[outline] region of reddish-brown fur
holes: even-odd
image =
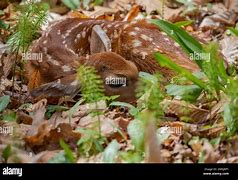
[[[47,31],[43,33],[42,37],[32,46],[31,53],[43,53],[43,60],[42,62],[30,60],[27,67],[29,82],[29,88],[32,89],[36,88],[43,84],[51,82],[60,79],[62,80],[68,77],[72,80],[66,80],[67,83],[73,82],[75,71],[79,65],[85,63],[93,66],[98,70],[100,75],[104,78],[111,73],[123,75],[129,79],[133,79],[130,83],[134,83],[138,73],[137,69],[141,71],[152,73],[158,71],[168,78],[174,75],[174,72],[166,68],[161,68],[154,58],[154,54],[156,51],[165,54],[178,64],[193,72],[198,70],[197,65],[191,61],[183,51],[166,35],[160,32],[156,26],[149,23],[145,20],[128,23],[130,22],[110,21],[90,19],[69,18],[55,23],[49,27]],[[92,27],[96,25],[100,25],[110,39],[113,53],[109,53],[89,55],[90,53],[90,36],[92,31]],[[117,89],[106,88],[107,95],[120,94],[124,100],[131,96],[132,90],[127,90],[130,89],[135,88],[134,84],[130,84],[130,87]],[[101,67],[104,67],[104,72],[100,73]],[[136,67],[132,64],[135,63]],[[85,58],[88,54],[89,56]]]

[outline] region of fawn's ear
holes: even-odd
[[[99,25],[95,25],[92,29],[92,32],[90,42],[90,53],[92,54],[104,52],[110,52],[111,50],[111,42],[109,38],[103,29]]]

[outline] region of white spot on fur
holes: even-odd
[[[86,36],[86,32],[84,30],[82,33],[82,37],[85,38]]]
[[[135,55],[136,53],[137,55],[138,51],[137,49],[133,49],[132,51]]]
[[[142,59],[145,59],[148,54],[148,53],[144,51],[140,53],[142,55]]]
[[[118,33],[115,29],[114,32],[113,38],[115,39],[119,37]]]
[[[135,20],[130,23],[132,24],[136,24],[138,22]]]
[[[137,31],[140,31],[140,28],[137,27],[133,28]]]
[[[57,60],[51,59],[50,61],[53,65],[60,66],[60,64]]]
[[[119,24],[117,24],[116,23],[115,28],[117,28],[121,25]]]
[[[73,54],[76,55],[76,53],[71,49],[67,47],[67,50]]]
[[[142,42],[136,39],[134,40],[133,41],[133,47],[140,47],[142,44]]]
[[[79,84],[77,80],[75,80],[69,84],[72,86],[77,86]]]
[[[77,34],[76,38],[79,39],[81,38],[81,34],[79,34],[81,33]]]
[[[134,31],[132,31],[128,33],[130,34],[128,35],[132,36],[136,36],[138,34]]]
[[[147,41],[151,41],[150,42],[154,40],[152,38],[147,36],[148,35],[141,34],[140,36],[143,40]]]
[[[128,27],[129,27],[129,24],[125,24],[123,27],[123,31],[124,30]]]
[[[156,48],[153,48],[153,50],[157,52],[158,51],[160,50]]]
[[[107,28],[111,28],[112,26],[113,25],[109,24],[108,23]]]
[[[64,72],[68,72],[72,70],[71,69],[69,66],[65,65],[64,66],[63,64],[62,69]]]
[[[44,40],[43,43],[45,46],[47,44],[47,40]]]
[[[57,30],[57,35],[61,35],[61,31],[59,30]]]

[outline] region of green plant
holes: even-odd
[[[91,155],[96,154],[103,151],[104,149],[103,145],[107,142],[105,137],[102,136],[98,134],[98,132],[94,130],[81,128],[79,128],[78,127],[77,132],[79,132],[83,135],[77,143],[78,147],[78,152],[80,155],[84,155],[84,156],[88,157]]]
[[[100,113],[98,105],[98,102],[101,100],[105,100],[106,98],[104,94],[103,82],[100,77],[97,73],[95,69],[92,67],[82,65],[82,66],[79,67],[77,71],[77,76],[80,83],[81,89],[81,93],[82,97],[86,103],[95,103],[96,110],[92,111],[98,118],[99,136],[101,133],[101,127],[99,115]]]
[[[75,159],[73,152],[67,144],[61,139],[60,138],[60,142],[59,142],[61,147],[64,149],[65,156],[68,161],[68,162],[73,163],[77,162],[76,161],[76,157]]]
[[[18,54],[20,50],[22,53],[26,53],[33,40],[37,38],[38,32],[39,31],[41,27],[46,21],[48,6],[44,3],[36,3],[33,1],[28,1],[18,8],[19,9],[21,13],[18,19],[17,18],[17,23],[16,25],[12,27],[11,32],[12,30],[12,34],[8,40],[8,44],[9,44],[13,53],[17,53]]]
[[[43,24],[46,22],[48,6],[44,3],[36,3],[32,0],[26,2],[21,6],[17,9],[19,9],[21,14],[20,15],[17,19],[17,24],[10,29],[12,33],[7,42],[10,46],[11,51],[16,57],[14,60],[13,69],[13,73],[15,74],[17,63],[19,63],[20,67],[21,79],[21,83],[23,80],[23,74],[22,76],[23,70],[23,61],[18,62],[19,60],[19,53],[21,53],[25,54],[28,50],[32,42],[32,41],[36,39],[38,35],[38,32]],[[15,76],[14,74],[13,77],[13,88],[14,86]]]
[[[2,156],[5,162],[7,162],[8,158],[11,156],[12,152],[12,146],[11,145],[7,145],[4,149],[2,153]]]
[[[119,156],[125,161],[130,162],[137,162],[143,160],[145,156],[145,131],[147,128],[149,121],[159,121],[162,116],[164,115],[163,108],[161,104],[164,98],[163,92],[160,87],[161,76],[158,74],[153,75],[143,72],[139,72],[139,84],[137,88],[138,106],[136,107],[130,104],[122,102],[114,102],[109,105],[118,106],[124,106],[130,108],[130,114],[136,118],[130,122],[127,128],[127,131],[134,146],[134,149],[126,152],[119,152]]]
[[[10,96],[2,96],[0,99],[0,112],[1,112],[7,107],[10,102]]]
[[[118,144],[117,140],[113,140],[107,147],[104,151],[103,154],[103,161],[107,163],[111,163],[115,162],[116,158],[116,157],[118,154],[120,147],[119,142]]]
[[[198,97],[201,92],[207,93],[207,100],[215,100],[219,101],[222,99],[227,99],[228,101],[224,106],[224,110],[223,115],[225,124],[227,127],[228,134],[232,134],[238,129],[237,126],[238,121],[237,116],[237,96],[236,89],[238,86],[237,74],[233,74],[233,76],[229,76],[226,71],[224,63],[224,59],[220,56],[217,43],[213,42],[203,46],[191,36],[186,32],[182,29],[168,22],[161,20],[152,20],[152,23],[156,24],[161,29],[165,32],[178,43],[179,43],[184,50],[191,56],[192,55],[193,59],[198,65],[203,73],[203,78],[195,76],[195,75],[183,68],[178,65],[166,56],[159,53],[155,53],[155,59],[159,62],[161,66],[165,66],[177,72],[184,77],[191,81],[195,85],[177,85],[175,84],[167,86],[167,92],[171,95],[177,96],[181,96],[185,100],[189,101],[194,101],[197,99],[190,96]],[[197,59],[194,55],[203,53],[210,55],[208,56],[200,56]]]

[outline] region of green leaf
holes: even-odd
[[[116,157],[119,151],[120,147],[119,143],[115,140],[113,140],[107,147],[104,152],[103,155],[103,161],[107,163],[111,163],[115,162]]]
[[[66,159],[65,154],[62,150],[62,152],[60,152],[53,156],[53,157],[49,159],[48,163],[68,163],[69,162],[67,158]]]
[[[230,103],[229,105],[228,103],[224,105],[224,114],[223,114],[225,126],[227,127],[227,131],[229,134],[233,134],[236,129],[235,127],[235,123],[236,123],[233,115],[232,108],[230,105]]]
[[[16,121],[17,118],[16,113],[17,112],[15,112],[11,110],[10,109],[8,113],[7,111],[7,113],[2,115],[2,119],[5,121]]]
[[[0,30],[1,28],[7,30],[9,26],[10,25],[7,25],[4,21],[0,19]]]
[[[0,112],[2,112],[8,105],[10,101],[10,96],[6,95],[7,96],[2,96],[0,99]]]
[[[156,25],[167,34],[177,42],[185,51],[190,57],[192,55],[190,54],[199,53],[203,53],[205,52],[201,44],[194,38],[186,32],[186,31],[175,25],[163,20],[156,20],[154,19],[150,22]],[[195,61],[202,70],[202,65],[203,61],[201,60],[194,59]]]
[[[103,0],[94,0],[94,5],[97,5],[95,6],[100,5],[105,1]]]
[[[187,26],[193,23],[195,21],[191,20],[186,20],[188,21],[181,21],[174,23],[176,26],[180,27]]]
[[[80,1],[78,0],[62,0],[62,1],[66,6],[72,10],[73,10],[77,9],[80,5]]]
[[[141,152],[143,152],[144,148],[144,123],[143,125],[142,121],[138,120],[135,120],[131,121],[127,128],[128,132],[129,135],[132,141],[132,143],[135,147],[136,151]]]
[[[46,117],[48,118],[52,117],[51,116],[54,112],[58,112],[68,110],[68,108],[63,106],[57,105],[49,105],[47,106]]]
[[[166,56],[159,53],[155,53],[155,57],[158,62],[159,62],[161,66],[165,66],[175,71],[184,76],[189,80],[193,82],[197,85],[203,89],[208,90],[205,83],[201,80],[199,79],[195,76],[189,71],[182,67],[178,65]]]
[[[183,100],[193,102],[196,100],[201,93],[202,91],[202,89],[196,85],[181,85],[169,84],[171,85],[167,85],[166,88],[168,94],[174,96],[176,96]]]
[[[238,36],[238,29],[236,29],[231,27],[229,28],[228,28],[234,35]]]
[[[10,156],[12,152],[12,150],[11,145],[7,145],[4,149],[2,153],[2,157],[3,157],[6,162],[7,160]]]
[[[137,163],[142,161],[144,157],[143,157],[142,153],[133,151],[130,151],[126,152],[120,152],[119,156],[120,156],[121,159],[129,163]]]
[[[70,163],[74,163],[75,162],[75,158],[72,151],[66,143],[61,139],[60,140],[60,146],[64,149],[65,155],[66,156]]]
[[[77,110],[84,100],[82,99],[80,100],[70,109],[68,113],[69,119],[70,122],[71,120],[73,115]]]
[[[153,84],[157,84],[158,82],[158,80],[155,76],[145,72],[139,72],[139,77],[143,78],[143,79],[147,80]]]

